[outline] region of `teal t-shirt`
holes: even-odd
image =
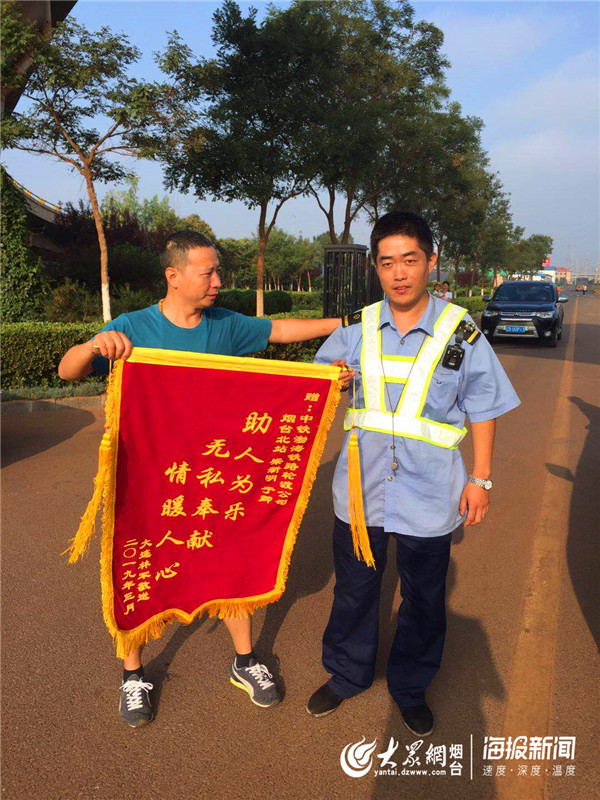
[[[200,323],[195,328],[182,328],[169,321],[159,310],[157,304],[145,309],[120,315],[105,326],[101,331],[116,330],[122,332],[129,338],[134,347],[142,347],[232,356],[241,356],[266,349],[273,324],[268,319],[248,317],[225,309],[212,307],[205,309]],[[99,355],[92,363],[95,374],[109,374],[109,360]]]

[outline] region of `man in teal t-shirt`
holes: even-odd
[[[109,323],[89,341],[71,348],[62,359],[58,371],[63,380],[80,380],[91,373],[107,374],[110,359],[128,359],[133,346],[237,356],[264,350],[269,342],[284,343],[302,341],[329,335],[340,323],[341,319],[322,319],[316,320],[288,319],[272,321],[264,318],[252,318],[213,306],[220,287],[218,254],[211,242],[199,233],[192,231],[180,231],[168,237],[163,246],[160,257],[167,284],[167,296],[158,304],[139,311],[124,314]],[[247,692],[256,706],[267,707],[279,701],[280,695],[267,668],[256,659],[252,649],[251,617],[243,619],[225,618],[224,622],[232,638],[236,654],[228,674],[232,683]],[[119,709],[121,717],[133,728],[153,720],[153,713],[149,695],[152,685],[145,680],[140,648],[125,659]]]

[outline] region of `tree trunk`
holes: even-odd
[[[338,244],[338,240],[335,229],[334,211],[335,199],[335,189],[328,188],[329,198],[329,206],[326,215],[331,244]]]
[[[352,205],[354,194],[354,190],[349,190],[347,194],[344,218],[344,226],[341,244],[347,244],[350,237],[350,230],[353,219],[352,210]]]
[[[91,205],[99,243],[100,253],[101,291],[103,317],[104,323],[111,320],[110,298],[109,291],[108,256],[106,239],[104,229],[96,195],[90,170],[87,166],[84,174]]]
[[[312,286],[311,279],[310,270],[307,270],[307,274],[308,290],[310,292],[312,292]]]
[[[264,271],[265,255],[267,240],[266,222],[267,202],[262,202],[261,207],[259,225],[259,246],[257,258],[257,263],[256,286],[257,291],[256,304],[256,314],[257,318],[264,316]]]

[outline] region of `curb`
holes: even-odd
[[[0,406],[1,414],[15,414],[30,413],[38,411],[58,411],[67,408],[76,408],[80,409],[95,408],[104,408],[106,401],[106,394],[92,396],[85,396],[32,400],[19,400],[3,401]]]

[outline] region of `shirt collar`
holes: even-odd
[[[432,296],[429,294],[428,304],[421,317],[409,332],[416,330],[421,330],[433,337],[434,329],[434,324],[436,320],[435,302]],[[380,315],[380,319],[378,329],[381,329],[385,324],[389,324],[397,332],[397,328],[390,307],[388,298],[384,297]]]

